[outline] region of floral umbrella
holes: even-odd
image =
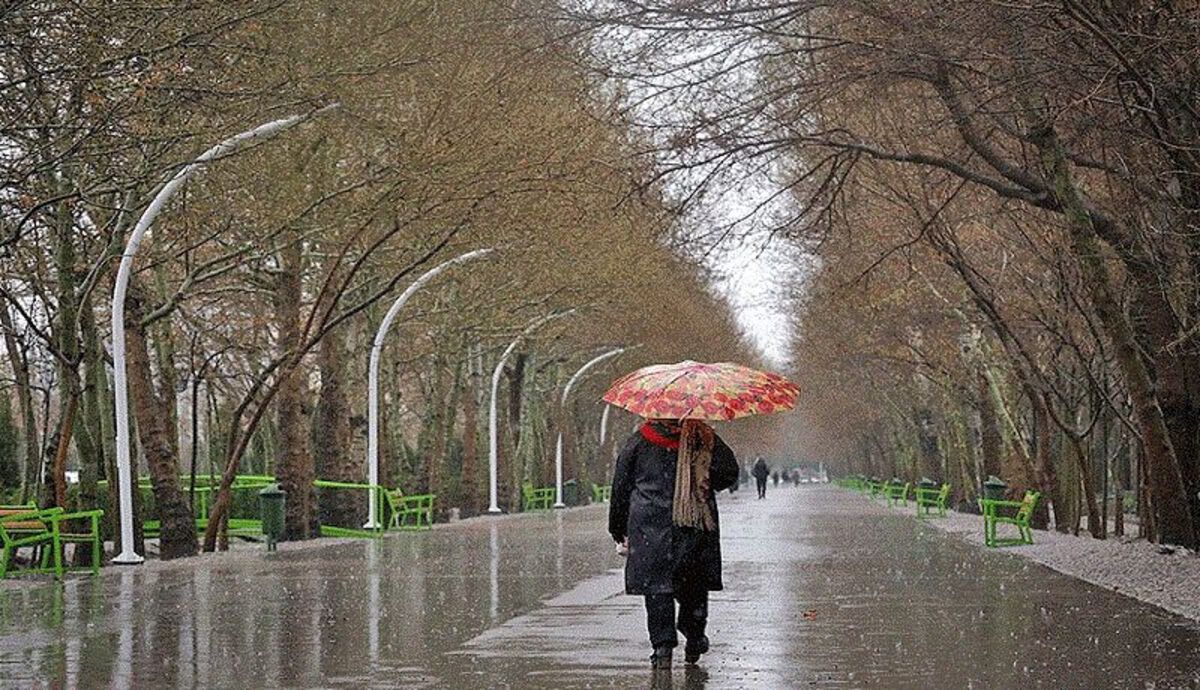
[[[732,363],[707,364],[688,360],[676,364],[648,366],[637,370],[616,380],[603,397],[604,401],[646,418],[728,420],[758,414],[766,414],[793,409],[799,394],[799,387],[778,374],[759,371]]]

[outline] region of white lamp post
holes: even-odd
[[[446,261],[431,269],[422,275],[400,294],[386,314],[380,325],[374,340],[370,355],[368,385],[368,426],[367,455],[369,492],[368,511],[368,520],[363,526],[367,529],[377,529],[382,526],[378,519],[378,479],[379,475],[378,416],[379,411],[378,388],[379,367],[384,339],[400,310],[413,295],[440,274],[451,267],[485,256],[493,252],[493,247],[471,251]]]
[[[145,559],[133,549],[132,475],[128,415],[128,395],[126,374],[125,329],[125,301],[133,260],[144,236],[167,203],[189,178],[215,160],[232,153],[247,144],[269,138],[307,119],[337,107],[335,103],[308,114],[300,114],[266,123],[220,142],[180,169],[156,195],[137,222],[125,248],[119,266],[112,299],[111,316],[116,432],[116,461],[118,472],[119,506],[122,548],[120,553],[111,560],[115,564],[141,564]]]
[[[612,407],[605,402],[600,424],[599,437],[600,445],[603,446],[606,440],[607,434],[607,428],[610,414]]]
[[[498,505],[498,428],[497,399],[500,380],[506,361],[522,340],[530,335],[534,330],[551,321],[575,313],[575,308],[539,318],[529,323],[526,327],[510,344],[502,354],[494,369],[491,384],[491,394],[489,412],[489,507],[488,512],[493,514],[502,512]]]
[[[564,421],[565,413],[565,406],[569,395],[575,383],[590,369],[594,366],[625,351],[626,348],[622,347],[611,350],[592,359],[579,368],[569,380],[564,388],[560,402],[560,424]],[[563,433],[561,427],[557,433],[556,450],[556,499],[555,508],[566,508],[562,493],[563,481]]]

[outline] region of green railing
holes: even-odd
[[[434,496],[430,494],[406,495],[395,489],[379,485],[318,479],[312,483],[318,493],[332,491],[362,491],[359,510],[353,511],[357,525],[358,518],[366,514],[370,491],[377,491],[377,529],[368,529],[356,526],[320,524],[320,536],[335,537],[372,538],[380,536],[389,528],[406,530],[431,528],[434,520]],[[258,490],[277,481],[276,477],[269,475],[236,475],[231,486],[231,503],[226,528],[229,534],[249,537],[261,534],[260,508],[258,502]],[[198,532],[207,529],[210,510],[222,478],[218,475],[197,475],[193,490],[191,475],[181,475],[180,480],[181,489],[192,497]],[[151,480],[147,477],[139,477],[137,487],[144,515],[157,515]],[[143,520],[143,535],[157,538],[161,529],[161,521],[154,519]],[[107,509],[108,490],[101,490],[99,501]],[[107,481],[100,481],[102,489],[107,487]]]

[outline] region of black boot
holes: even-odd
[[[656,647],[651,657],[651,664],[653,669],[658,670],[664,669],[669,670],[672,665],[672,655],[673,651],[671,647]]]
[[[698,662],[702,654],[709,652],[709,639],[702,635],[693,640],[689,638],[685,647],[685,661],[689,664],[694,664]]]

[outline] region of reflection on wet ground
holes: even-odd
[[[871,504],[860,497],[824,487],[787,487],[758,502],[744,492],[722,496],[727,591],[714,595],[710,628],[713,648],[700,667],[651,677],[640,599],[621,595],[620,563],[604,530],[603,508],[467,521],[430,532],[398,535],[379,542],[218,558],[70,580],[62,585],[39,582],[0,592],[0,685],[92,687],[672,687],[676,688],[813,687],[1189,687],[1200,684],[1200,627],[1150,606],[1095,588],[1002,552],[986,552]]]

